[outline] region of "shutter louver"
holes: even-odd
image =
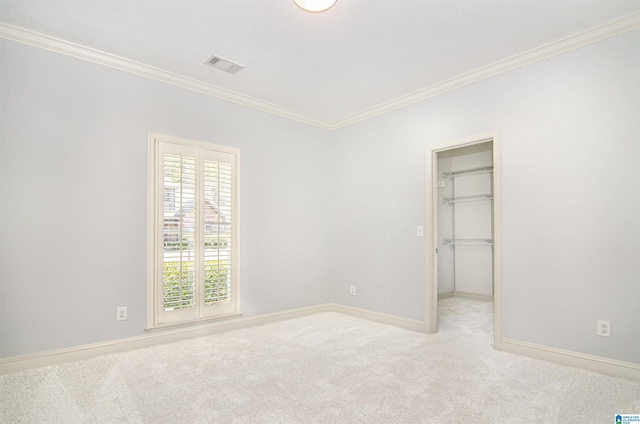
[[[204,294],[204,302],[206,306],[210,306],[223,303],[228,303],[232,301],[232,289],[231,259],[232,239],[231,235],[232,221],[232,183],[231,164],[222,162],[209,160],[204,160],[204,167]]]
[[[164,179],[163,183],[164,193],[164,218],[163,287],[164,311],[193,308],[195,304],[195,257],[196,239],[195,235],[196,223],[196,158],[173,154],[164,154]]]

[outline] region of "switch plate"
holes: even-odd
[[[356,294],[356,286],[352,285],[350,287],[350,295],[355,296]]]
[[[126,306],[124,307],[117,307],[117,315],[116,319],[119,320],[126,320],[127,318],[127,308]]]
[[[424,235],[424,226],[422,225],[418,225],[417,228],[417,236],[419,237],[423,237]]]

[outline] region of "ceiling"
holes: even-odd
[[[309,14],[295,6],[293,0],[254,0],[110,1],[100,0],[62,1],[0,0],[0,22],[55,37],[138,62],[252,99],[259,103],[332,125],[425,89],[609,22],[640,13],[640,0],[339,0],[333,8],[322,14]],[[245,69],[234,75],[203,65],[213,53],[243,65]]]

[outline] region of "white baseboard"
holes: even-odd
[[[419,332],[425,332],[425,325],[424,321],[415,320],[384,313],[368,310],[340,304],[332,304],[333,311],[365,319],[372,321],[391,325]]]
[[[0,358],[0,374],[3,374],[90,358],[97,356],[167,343],[259,325],[289,319],[301,317],[323,312],[334,312],[333,303],[313,306],[248,317],[244,317],[180,328],[173,328],[165,330],[155,330],[144,335],[128,338],[36,353],[5,358]]]
[[[559,349],[520,341],[502,338],[501,343],[501,350],[507,352],[565,365],[584,369],[604,374],[635,380],[640,380],[640,364],[626,362]]]
[[[454,297],[459,297],[483,301],[492,301],[494,300],[494,296],[489,294],[482,294],[466,292],[458,291],[454,291],[453,294]]]
[[[191,327],[173,329],[145,334],[141,336],[36,353],[0,359],[0,375],[34,368],[48,366],[66,362],[91,358],[97,356],[167,343],[259,325],[326,312],[336,312],[420,332],[425,332],[424,322],[379,312],[333,303],[324,304],[249,317],[243,317]],[[629,379],[640,380],[640,364],[630,363],[509,339],[501,339],[501,350],[507,352]]]
[[[452,297],[458,297],[465,298],[482,301],[493,301],[494,299],[493,295],[466,292],[456,291],[452,291],[454,292],[449,292],[438,294],[438,298],[439,300]]]

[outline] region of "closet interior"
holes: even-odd
[[[437,281],[438,298],[453,296],[470,297],[483,300],[492,300],[494,291],[493,200],[493,184],[492,141],[445,151],[437,153],[438,199],[437,221],[438,247]]]

